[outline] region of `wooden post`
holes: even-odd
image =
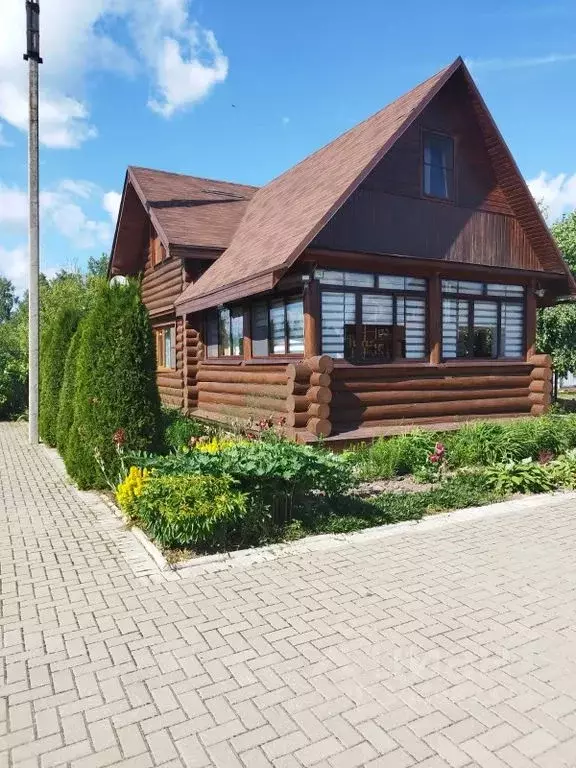
[[[304,355],[306,359],[320,354],[319,334],[320,320],[320,289],[318,280],[312,278],[305,287],[304,292]]]
[[[429,360],[430,364],[439,365],[441,362],[442,322],[442,304],[441,281],[438,273],[434,273],[429,279],[428,316],[429,338]]]
[[[537,304],[535,291],[537,285],[533,279],[526,287],[527,292],[525,305],[526,309],[526,359],[529,360],[536,354],[536,338],[537,316]]]
[[[244,308],[243,323],[244,332],[243,335],[243,355],[245,360],[252,360],[252,344],[251,321],[251,308],[249,304]]]

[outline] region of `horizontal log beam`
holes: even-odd
[[[423,403],[410,403],[402,404],[369,406],[347,410],[340,408],[336,411],[338,420],[345,423],[356,422],[366,422],[374,419],[397,418],[410,418],[420,416],[438,416],[459,414],[470,416],[486,413],[500,413],[510,411],[522,412],[530,410],[532,404],[528,395],[521,397],[470,400],[463,402]]]
[[[430,391],[444,389],[449,390],[513,388],[529,387],[532,380],[529,375],[511,376],[495,375],[491,376],[452,376],[440,378],[410,379],[403,378],[366,380],[354,381],[341,380],[333,382],[331,387],[335,397],[341,392],[354,392],[419,390]]]
[[[286,391],[284,386],[280,385],[261,385],[244,382],[240,383],[228,382],[198,381],[198,391],[260,396],[273,398],[275,399],[286,400]]]
[[[411,391],[360,392],[352,393],[337,392],[333,395],[333,408],[347,408],[364,405],[379,404],[435,402],[442,402],[458,400],[465,401],[491,398],[496,399],[514,397],[526,397],[530,394],[527,386],[521,388],[473,390]]]
[[[465,363],[431,365],[426,363],[405,365],[391,364],[361,366],[357,365],[337,365],[332,373],[333,380],[342,381],[352,381],[366,379],[379,380],[385,380],[393,378],[413,379],[420,378],[442,378],[450,376],[457,377],[469,375],[481,376],[490,375],[500,376],[521,375],[529,375],[533,367],[530,363],[504,363],[500,362],[486,363],[482,361],[478,361],[473,364]]]
[[[214,370],[208,366],[201,366],[197,374],[198,381],[213,381],[237,383],[274,384],[286,385],[286,376],[282,373],[276,373],[260,372],[254,373],[236,369],[232,370]]]
[[[207,392],[200,389],[198,393],[198,400],[202,407],[205,403],[209,403],[227,405],[233,405],[248,408],[255,408],[261,411],[271,412],[286,413],[287,408],[285,400],[277,400],[269,398],[247,395]]]

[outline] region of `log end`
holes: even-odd
[[[326,419],[314,418],[310,418],[307,424],[307,430],[312,434],[318,437],[327,437],[331,434],[332,428],[331,422]]]

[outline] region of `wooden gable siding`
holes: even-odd
[[[311,246],[372,253],[384,253],[540,271],[544,269],[535,254],[533,246],[513,212],[507,197],[494,172],[492,161],[479,126],[475,110],[462,77],[455,76],[430,104],[313,241]],[[451,202],[431,200],[422,196],[422,133],[425,129],[453,135],[455,142],[455,201]]]
[[[142,275],[142,299],[152,317],[174,312],[174,302],[181,293],[184,286],[184,267],[181,258],[170,257],[160,264],[153,266],[149,251]]]

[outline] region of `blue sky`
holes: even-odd
[[[572,96],[576,70],[576,5],[572,0],[489,2],[482,3],[362,0],[354,4],[340,0],[247,0],[138,0],[42,0],[42,118],[44,144],[41,153],[42,216],[42,267],[47,271],[73,264],[84,265],[88,257],[110,249],[116,207],[126,165],[134,164],[260,185],[461,55],[465,59],[535,195],[546,200],[553,216],[576,206],[576,152],[574,148],[576,101]],[[24,40],[23,1],[4,0],[0,30],[0,271],[24,286],[26,253],[26,66],[22,59]]]

